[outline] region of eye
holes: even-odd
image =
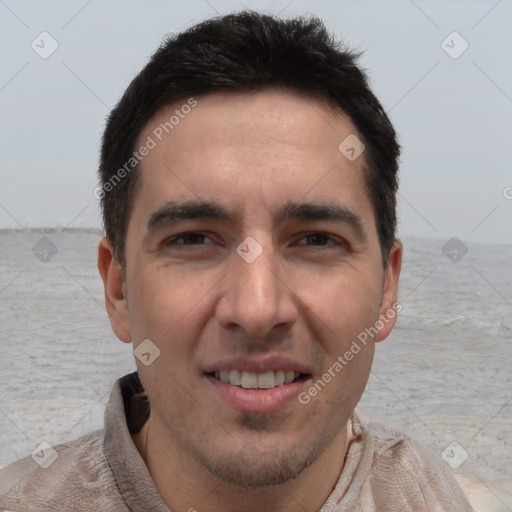
[[[324,247],[330,245],[344,245],[343,241],[339,240],[332,236],[322,233],[311,233],[304,236],[299,240],[298,245],[311,245],[315,246]],[[302,243],[300,242],[306,239],[306,243]]]
[[[312,233],[314,234],[309,234],[303,237],[301,240],[309,240],[311,245],[326,245],[331,237],[327,235],[320,233]],[[298,245],[302,245],[304,244],[300,244]]]
[[[205,245],[205,240],[210,240],[205,234],[197,232],[186,232],[169,238],[164,241],[161,245],[168,246],[190,246]]]

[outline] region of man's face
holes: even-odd
[[[123,341],[132,341],[135,348],[147,338],[159,348],[160,356],[147,367],[137,360],[139,374],[151,404],[152,421],[168,434],[168,442],[224,480],[243,485],[280,483],[294,477],[336,442],[363,391],[368,378],[374,350],[373,341],[367,343],[321,390],[305,405],[298,399],[346,352],[364,329],[372,326],[395,302],[400,258],[384,271],[371,204],[363,182],[364,154],[351,162],[337,147],[347,136],[358,133],[347,116],[334,115],[322,101],[282,91],[266,91],[254,93],[219,93],[197,98],[198,104],[159,141],[153,131],[172,116],[180,105],[164,108],[153,117],[139,137],[138,148],[150,136],[157,144],[142,161],[139,181],[126,239],[126,278],[114,328]],[[387,323],[376,339],[386,338],[394,321]],[[252,389],[258,380],[262,389]]]

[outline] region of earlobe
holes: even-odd
[[[384,279],[381,305],[379,311],[380,315],[379,332],[375,337],[376,342],[384,340],[390,333],[396,324],[398,313],[401,307],[398,301],[398,285],[402,261],[403,247],[400,241],[396,240],[391,248],[387,266],[384,272]]]
[[[115,260],[110,242],[105,236],[100,241],[98,247],[98,257],[97,262],[99,271],[103,281],[105,298],[105,305],[113,331],[120,340],[127,343],[131,343],[131,337],[129,321],[128,308],[126,297],[126,285],[124,281],[123,269],[119,263]]]

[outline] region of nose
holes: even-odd
[[[283,329],[290,328],[298,319],[297,301],[283,268],[271,247],[267,243],[261,254],[254,261],[249,262],[237,254],[233,254],[233,265],[230,271],[221,284],[221,295],[216,308],[216,319],[222,327],[229,330],[238,330],[251,339],[263,338],[279,328]]]

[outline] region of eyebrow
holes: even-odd
[[[184,220],[201,219],[218,220],[233,223],[241,218],[241,209],[229,210],[218,203],[211,201],[192,201],[170,201],[166,203],[151,215],[147,224],[147,231],[153,231],[164,225],[171,224]],[[356,236],[361,240],[366,240],[367,236],[362,219],[354,212],[340,205],[329,203],[287,202],[275,212],[274,217],[276,223],[288,220],[332,221],[344,224],[351,228]]]

